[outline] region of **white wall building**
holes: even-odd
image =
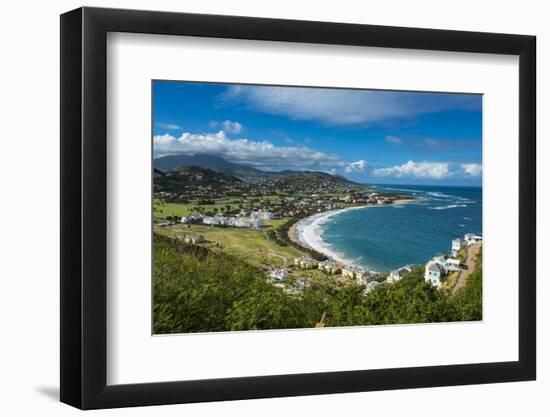
[[[342,277],[345,277],[353,279],[354,277],[354,268],[352,267],[344,267],[341,273]]]
[[[466,246],[466,241],[460,238],[459,238],[452,240],[452,252],[453,256],[457,256],[458,252],[463,248]]]
[[[386,280],[389,283],[393,283],[398,281],[404,277],[407,273],[411,272],[414,267],[414,265],[408,265],[401,267],[390,272]]]
[[[336,274],[339,270],[340,269],[338,265],[335,261],[329,260],[325,261],[323,261],[318,263],[318,269],[322,270],[330,274]]]
[[[444,268],[446,263],[446,256],[442,255],[437,255],[439,256],[435,256],[432,260],[440,266]]]
[[[312,258],[304,256],[300,257],[295,258],[294,263],[297,266],[303,269],[310,269],[316,267],[318,267],[318,261]]]
[[[361,285],[372,280],[375,278],[374,274],[367,270],[357,266],[348,266],[342,269],[342,277],[347,278],[353,279],[357,280]]]
[[[464,240],[465,240],[467,245],[469,246],[476,243],[481,243],[483,240],[482,236],[477,235],[473,233],[469,233],[464,235]]]
[[[441,279],[444,275],[444,268],[438,263],[434,260],[427,262],[425,268],[425,272],[424,276],[425,280],[438,288],[441,286]]]
[[[203,224],[208,225],[216,225],[217,223],[216,219],[214,217],[210,216],[205,216],[202,220]]]
[[[458,259],[452,258],[448,258],[446,261],[445,265],[445,269],[447,272],[452,271],[456,271],[460,270],[460,260]]]
[[[254,211],[250,213],[251,218],[252,217],[255,217],[259,219],[265,220],[269,220],[273,218],[273,213],[268,211],[260,210],[258,211]]]
[[[274,269],[269,273],[269,277],[272,281],[277,282],[283,282],[287,280],[289,275],[287,271],[286,270],[281,268],[282,269]]]

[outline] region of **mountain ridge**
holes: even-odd
[[[228,161],[222,157],[208,154],[195,154],[191,155],[181,154],[176,155],[169,155],[154,159],[154,168],[165,173],[173,171],[180,168],[192,166],[211,170],[217,172],[230,174],[244,181],[254,181],[270,179],[274,179],[297,176],[318,176],[332,181],[351,184],[356,184],[356,183],[342,176],[329,174],[321,171],[301,171],[293,170],[271,171],[265,171],[246,165],[239,164]]]

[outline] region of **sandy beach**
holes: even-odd
[[[294,242],[309,249],[316,251],[339,263],[349,265],[355,265],[354,261],[344,257],[344,255],[336,252],[321,238],[322,228],[323,224],[333,216],[347,211],[377,207],[388,207],[410,203],[414,199],[403,199],[401,200],[395,200],[394,203],[382,206],[370,204],[366,205],[349,207],[341,209],[333,210],[315,214],[305,218],[292,225],[288,232],[289,238]]]

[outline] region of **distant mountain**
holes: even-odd
[[[219,189],[225,187],[230,187],[243,182],[242,180],[229,173],[218,172],[210,169],[194,166],[188,166],[177,168],[167,172],[163,172],[155,168],[154,173],[155,192],[164,191],[169,192],[184,193],[189,187],[193,188],[199,186],[213,186]]]
[[[154,159],[154,167],[165,172],[173,170],[179,167],[188,166],[194,166],[208,169],[219,172],[230,173],[241,178],[246,179],[261,178],[265,177],[264,172],[255,168],[230,162],[221,157],[213,155],[206,154],[182,155],[171,155]]]
[[[221,157],[207,154],[197,154],[193,155],[171,155],[155,159],[154,164],[155,170],[166,173],[182,167],[190,166],[199,167],[222,173],[227,173],[245,181],[253,181],[282,178],[287,177],[296,177],[309,176],[320,177],[332,182],[351,184],[356,184],[342,176],[334,175],[319,171],[298,171],[294,170],[272,171],[263,171],[253,167],[230,162]]]

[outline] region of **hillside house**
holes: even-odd
[[[387,283],[393,283],[398,281],[402,279],[407,273],[411,272],[414,266],[412,265],[407,265],[391,271],[386,279]]]
[[[425,280],[438,288],[441,286],[441,280],[445,274],[445,268],[433,259],[426,264],[425,268],[425,272],[424,276]]]
[[[254,211],[250,213],[250,217],[253,218],[257,218],[263,220],[269,220],[273,218],[274,217],[273,213],[269,211],[260,210],[258,211]]]
[[[446,256],[444,255],[437,255],[439,256],[435,256],[432,260],[436,263],[441,267],[444,268],[446,264]]]
[[[281,269],[277,268],[272,270],[269,274],[269,278],[274,282],[285,282],[288,278],[289,274],[288,273],[285,269],[279,268]]]
[[[469,246],[476,243],[481,243],[483,240],[482,236],[477,235],[473,233],[469,233],[464,235],[464,240],[465,240],[467,245]]]
[[[311,269],[317,267],[318,267],[318,261],[312,258],[304,256],[300,257],[298,257],[294,259],[294,264],[302,269]]]
[[[446,261],[445,265],[444,269],[445,267],[446,272],[449,272],[456,271],[460,270],[460,260],[455,258],[448,258]]]
[[[354,279],[354,268],[352,267],[343,267],[341,273],[342,277],[347,278]]]
[[[466,246],[466,241],[460,238],[458,238],[453,240],[452,241],[452,256],[455,257],[457,256],[459,251]]]
[[[318,269],[322,270],[329,274],[334,274],[338,273],[340,269],[337,263],[336,262],[331,260],[326,260],[328,261],[323,261],[318,263]]]
[[[343,278],[347,278],[354,279],[361,283],[366,280],[367,280],[368,276],[370,276],[370,272],[369,271],[359,267],[355,266],[348,266],[344,268],[343,268],[341,274]]]
[[[365,270],[360,273],[356,272],[355,277],[356,281],[360,284],[363,285],[367,285],[371,282],[375,281],[378,275],[379,274],[373,273],[375,272]]]

